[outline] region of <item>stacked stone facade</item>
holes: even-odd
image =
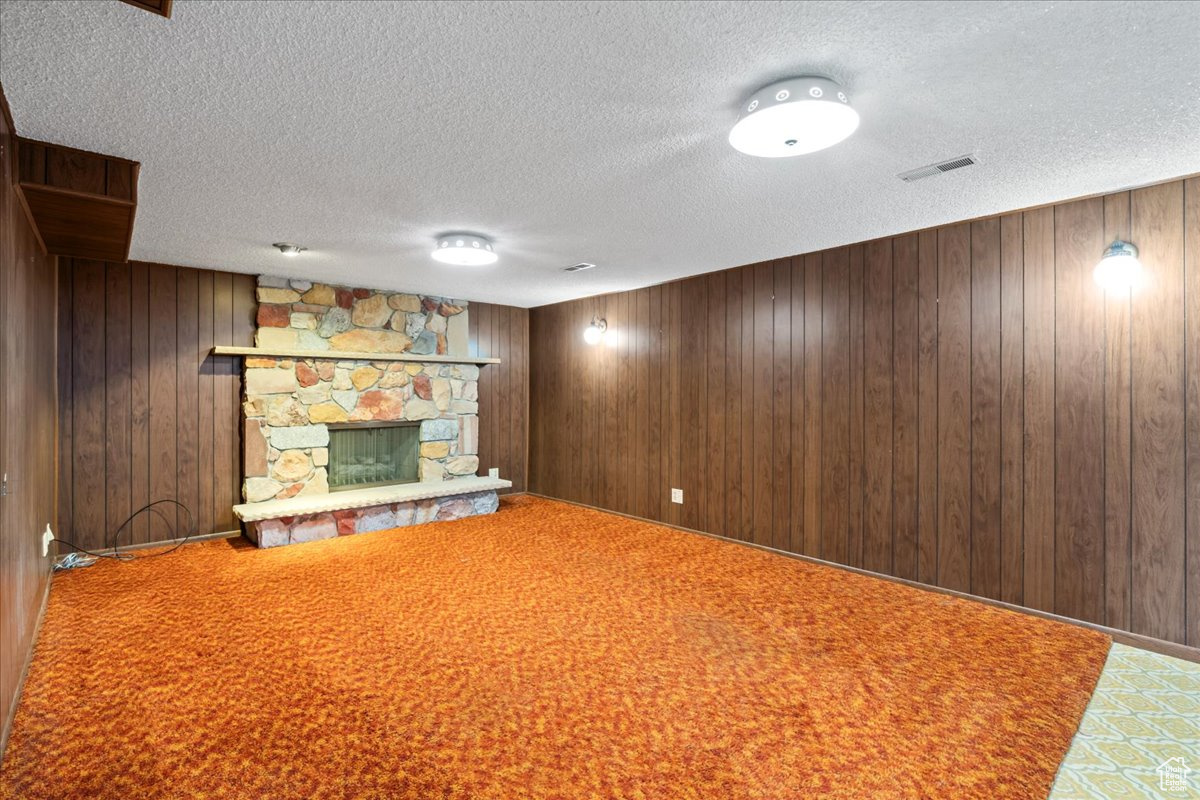
[[[467,355],[468,341],[467,302],[439,297],[347,287],[265,276],[258,278],[257,347],[272,349],[383,353],[410,353],[416,355]]]
[[[248,503],[328,492],[329,423],[408,420],[420,422],[419,481],[432,482],[478,473],[478,367],[474,365],[350,360],[246,357],[244,370],[245,462],[244,498]]]

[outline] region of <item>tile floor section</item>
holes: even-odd
[[[1050,796],[1051,800],[1123,800],[1127,798],[1200,798],[1200,665],[1114,643],[1095,691],[1067,755],[1060,768]],[[1167,766],[1160,775],[1159,766]]]

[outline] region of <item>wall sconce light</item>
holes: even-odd
[[[584,332],[584,339],[587,344],[592,345],[599,344],[604,338],[607,328],[607,323],[605,319],[593,317],[592,321]]]
[[[1108,292],[1126,292],[1141,285],[1143,274],[1136,246],[1123,240],[1114,240],[1105,250],[1093,273],[1096,283]]]

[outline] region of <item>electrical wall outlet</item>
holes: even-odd
[[[499,472],[499,468],[492,467],[488,469],[488,474],[490,478],[499,478],[500,476]]]
[[[673,488],[671,490],[671,502],[677,504],[683,504],[683,489]]]
[[[42,556],[45,557],[49,555],[50,546],[55,537],[48,523],[42,535]]]

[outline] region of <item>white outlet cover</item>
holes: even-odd
[[[42,535],[43,554],[42,552],[43,557],[48,556],[50,546],[55,537],[48,523]]]
[[[671,502],[677,504],[683,504],[683,489],[673,488],[671,490]]]

